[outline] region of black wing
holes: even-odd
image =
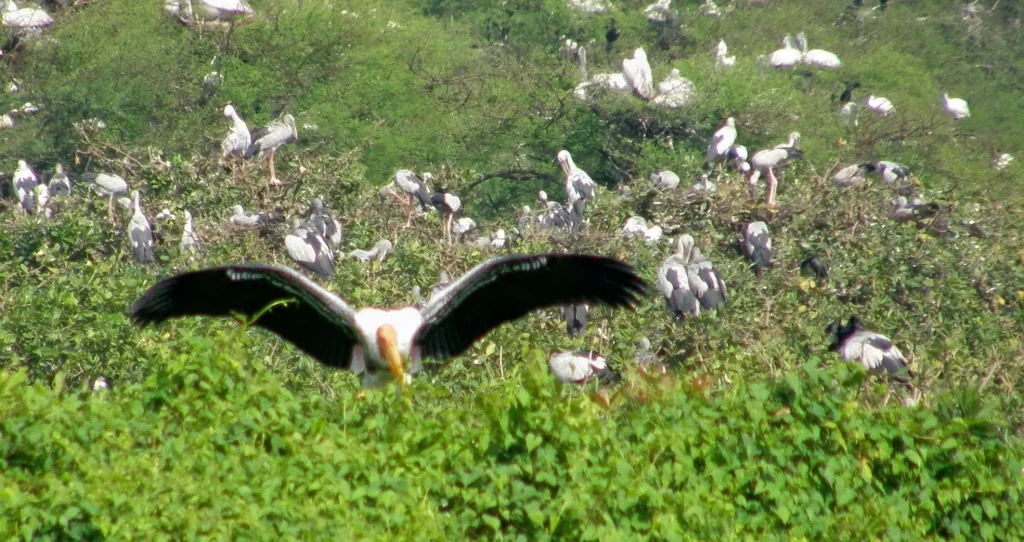
[[[540,255],[519,255],[493,259],[475,267],[428,304],[424,311],[424,321],[414,340],[420,346],[423,357],[442,360],[458,355],[498,325],[521,318],[533,310],[565,304],[603,304],[615,307],[633,307],[646,285],[628,264],[613,259],[595,256],[564,254],[544,254]]]
[[[131,318],[141,326],[159,323],[172,318],[199,315],[225,317],[238,313],[250,319],[273,302],[287,300],[293,302],[275,306],[261,315],[254,323],[290,342],[321,363],[338,368],[349,368],[351,352],[359,337],[354,321],[354,312],[340,299],[293,271],[277,266],[252,264],[212,268],[173,276],[158,283],[145,292],[131,308]]]

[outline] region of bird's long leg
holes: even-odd
[[[449,214],[446,227],[446,231],[448,238],[449,244],[454,244],[453,234],[452,229],[452,224],[454,213]]]
[[[766,205],[769,207],[776,207],[775,197],[776,197],[777,180],[771,168],[769,168],[766,178],[767,183]]]
[[[112,194],[108,199],[108,220],[110,224],[114,224],[113,207],[113,201],[114,196]]]
[[[281,185],[281,183],[276,177],[274,162],[274,158],[275,152],[271,151],[268,158],[269,160],[269,166],[270,170],[271,178],[268,184],[271,187],[276,187]]]

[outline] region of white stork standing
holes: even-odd
[[[552,355],[548,363],[549,369],[558,381],[564,384],[570,384],[583,385],[595,378],[602,384],[611,384],[621,381],[621,376],[610,369],[604,357],[593,351],[579,351],[577,352],[563,352]]]
[[[409,199],[414,199],[419,205],[422,210],[429,209],[432,204],[427,184],[432,178],[431,173],[425,173],[422,179],[412,171],[407,169],[401,169],[396,172],[391,182],[380,190],[379,195],[383,201],[390,195],[408,209],[406,228],[410,227],[415,210],[415,204]],[[396,187],[400,191],[401,195],[395,191]]]
[[[447,191],[444,187],[440,187],[431,198],[431,202],[437,210],[444,215],[443,219],[443,233],[445,241],[449,244],[453,244],[452,223],[454,217],[461,209],[461,199],[453,193]]]
[[[728,56],[728,47],[724,39],[721,39],[717,45],[716,54],[716,62],[717,66],[726,69],[730,68],[735,64],[736,56]]]
[[[646,53],[642,47],[635,50],[632,58],[624,59],[622,63],[622,73],[626,81],[632,88],[634,93],[640,98],[648,101],[654,98],[653,77],[651,68],[648,62]]]
[[[908,366],[907,360],[890,339],[883,335],[866,330],[856,316],[851,316],[844,326],[840,320],[835,321],[827,328],[827,332],[833,339],[829,349],[838,353],[845,362],[858,362],[869,372],[889,378],[900,383],[909,390],[913,389],[911,380],[915,376]]]
[[[801,53],[800,62],[819,69],[830,70],[835,70],[841,68],[841,63],[837,55],[828,51],[820,49],[807,50],[807,41],[805,33],[801,32],[797,36],[796,40]]]
[[[958,98],[950,98],[947,92],[943,92],[942,94],[944,110],[953,120],[962,120],[971,116],[968,104],[965,100]]]
[[[19,9],[13,0],[5,0],[5,5],[2,17],[2,24],[4,28],[8,28],[19,34],[35,34],[40,32],[45,28],[53,25],[54,21],[52,17],[45,11],[37,8],[25,7]]]
[[[36,214],[37,209],[37,205],[35,189],[38,183],[37,177],[25,160],[19,160],[17,168],[13,175],[12,182],[16,197],[18,198],[20,210],[26,215]]]
[[[293,230],[285,237],[284,242],[288,256],[301,266],[327,282],[333,278],[334,270],[335,255],[328,242],[322,235],[307,225],[302,223],[296,218],[293,222]]]
[[[184,224],[180,243],[179,247],[182,254],[199,252],[203,250],[202,243],[200,239],[193,229],[193,218],[189,210],[184,210]]]
[[[50,195],[55,198],[69,198],[72,194],[72,186],[69,178],[64,172],[62,165],[59,163],[55,165],[55,170],[53,175],[48,182]]]
[[[865,109],[883,117],[887,116],[895,111],[893,104],[888,99],[880,96],[870,95],[865,98]]]
[[[143,326],[185,316],[229,317],[238,314],[254,319],[253,324],[273,332],[322,364],[363,374],[366,387],[379,385],[390,376],[403,385],[411,380],[411,374],[420,371],[422,359],[445,360],[459,355],[491,330],[504,323],[516,320],[535,310],[567,304],[589,303],[621,307],[634,307],[646,284],[628,264],[609,258],[569,254],[513,255],[492,259],[475,267],[420,309],[411,307],[395,310],[368,308],[356,311],[338,297],[292,270],[276,266],[253,264],[218,267],[176,275],[159,282],[144,293],[131,307],[132,320]]]
[[[792,35],[786,35],[782,41],[783,47],[771,53],[768,59],[770,65],[775,68],[782,69],[791,69],[801,62],[802,54],[801,50],[794,46]]]
[[[294,117],[290,114],[285,114],[282,119],[273,121],[263,128],[258,129],[251,134],[251,143],[243,156],[247,158],[254,157],[259,160],[266,156],[268,157],[271,177],[269,183],[271,187],[280,186],[281,182],[276,177],[274,162],[274,156],[277,150],[286,143],[298,139],[296,126]]]
[[[744,230],[744,236],[741,245],[744,254],[754,267],[755,273],[758,279],[762,278],[764,269],[771,265],[772,249],[772,243],[769,231],[767,225],[761,221],[748,223]]]
[[[128,193],[129,187],[126,181],[121,177],[115,174],[99,173],[85,173],[81,175],[81,179],[90,182],[90,188],[99,194],[108,197],[108,219],[110,223],[114,223],[113,206],[114,199]]]
[[[350,252],[349,256],[365,264],[375,260],[382,262],[386,256],[392,249],[392,243],[388,240],[384,239],[379,241],[371,250],[367,251],[358,249]]]
[[[710,168],[712,164],[727,158],[729,150],[733,147],[737,137],[737,131],[735,125],[735,119],[732,117],[727,117],[713,135],[706,152],[705,161],[705,169]]]
[[[227,134],[221,143],[222,155],[222,160],[231,157],[236,157],[240,158],[245,155],[252,142],[250,132],[244,120],[238,115],[233,106],[229,104],[224,109],[223,115],[232,121],[232,125]]]
[[[565,175],[565,191],[569,205],[573,206],[577,200],[587,201],[596,198],[596,185],[587,172],[576,166],[568,150],[560,150],[557,154],[556,158],[559,165]]]
[[[155,241],[150,223],[141,210],[140,201],[140,194],[138,190],[132,191],[133,205],[133,214],[129,224],[127,233],[134,257],[140,263],[145,264],[155,262],[154,251]]]
[[[771,149],[763,150],[756,153],[749,159],[750,170],[747,175],[748,188],[752,191],[756,188],[757,182],[761,175],[765,176],[767,185],[766,190],[766,203],[768,207],[776,207],[777,179],[773,170],[782,167],[794,160],[802,157],[802,152],[791,146],[777,146]]]

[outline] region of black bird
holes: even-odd
[[[565,305],[560,310],[562,316],[565,320],[566,326],[566,331],[569,337],[573,338],[579,336],[584,330],[586,326],[589,314],[589,306],[585,304],[575,304],[573,305]]]
[[[844,84],[845,88],[840,95],[840,104],[844,105],[852,100],[852,93],[854,89],[858,88],[862,85],[858,82],[853,82],[845,81]]]
[[[801,272],[809,273],[816,277],[818,285],[821,285],[828,281],[829,275],[827,267],[814,256],[810,256],[801,262],[800,266]]]
[[[155,324],[177,317],[204,315],[218,317],[241,316],[285,339],[322,364],[364,374],[364,386],[378,385],[389,374],[402,384],[422,368],[421,361],[428,358],[442,361],[459,355],[493,329],[542,308],[583,303],[632,308],[647,286],[630,265],[611,258],[573,254],[510,255],[486,261],[472,269],[420,309],[409,307],[396,310],[369,308],[355,311],[346,302],[296,272],[276,265],[244,264],[213,268],[176,275],[159,282],[143,294],[131,308],[131,318],[140,325]]]
[[[610,19],[608,28],[605,35],[606,39],[606,52],[611,52],[613,45],[620,37],[620,33],[616,26],[615,18]]]
[[[343,240],[343,231],[340,224],[324,206],[321,199],[317,198],[312,200],[309,208],[306,214],[306,226],[311,228],[334,246],[340,245]]]
[[[903,355],[890,339],[880,334],[866,330],[856,316],[851,316],[845,326],[840,319],[830,324],[826,331],[833,339],[829,349],[839,353],[845,362],[858,362],[868,371],[897,381],[909,390],[914,390],[911,381],[915,374],[909,369],[907,361]]]

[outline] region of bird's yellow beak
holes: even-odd
[[[395,380],[402,386],[406,384],[404,367],[398,347],[397,342],[397,331],[391,326],[386,324],[379,327],[377,331],[377,345],[382,358],[387,364],[389,371]]]

